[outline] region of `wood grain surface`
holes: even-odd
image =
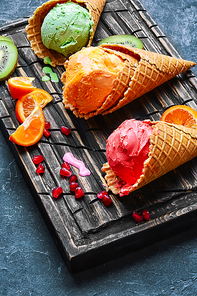
[[[16,146],[9,141],[10,146],[33,193],[41,211],[68,266],[73,271],[78,271],[95,265],[160,239],[196,221],[195,217],[197,206],[196,199],[197,195],[196,190],[197,160],[194,159],[176,170],[171,172],[128,196],[120,198],[111,194],[113,205],[107,208],[97,197],[97,193],[103,190],[104,177],[100,169],[106,160],[105,150],[106,140],[110,133],[127,118],[159,120],[161,115],[168,107],[178,104],[185,104],[196,109],[197,87],[197,80],[191,70],[178,76],[119,110],[107,116],[97,116],[87,120],[77,118],[69,111],[65,110],[62,101],[62,83],[42,82],[44,62],[38,59],[31,49],[24,30],[27,23],[27,18],[3,27],[0,33],[11,38],[17,47],[19,55],[18,64],[13,76],[24,76],[35,77],[35,83],[37,87],[45,89],[53,96],[53,101],[44,108],[45,119],[51,123],[51,135],[48,139],[43,137],[37,145],[27,148]],[[176,57],[180,57],[178,53],[138,0],[131,1],[127,0],[121,1],[112,0],[107,2],[99,23],[92,46],[96,46],[101,39],[114,34],[132,34],[141,39],[144,45],[145,49]],[[76,168],[72,167],[73,173],[78,175],[79,183],[84,189],[85,195],[82,200],[78,200],[70,193],[68,180],[62,179],[59,173],[63,156],[67,152],[72,152],[75,157],[83,161],[90,170],[92,175],[85,177],[80,177]],[[15,103],[10,96],[6,82],[0,84],[0,121],[2,130],[7,139],[19,125],[15,115]],[[134,210],[140,211],[147,208],[151,211],[151,220],[137,225],[131,215]],[[41,177],[35,173],[35,166],[32,161],[32,156],[42,154],[45,160],[46,171]],[[54,200],[51,193],[55,186],[62,186],[64,194],[62,198]],[[62,124],[72,129],[71,135],[65,136],[59,131]],[[64,70],[63,66],[52,69],[60,77]]]

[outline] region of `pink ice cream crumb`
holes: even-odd
[[[63,156],[63,161],[66,162],[67,162],[75,167],[79,169],[79,175],[83,176],[87,176],[91,174],[91,172],[86,168],[84,163],[81,161],[75,158],[72,153],[69,152],[67,153]]]

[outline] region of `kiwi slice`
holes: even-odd
[[[5,36],[0,36],[0,41],[6,41],[14,43],[13,42],[13,41],[9,38]]]
[[[0,36],[1,37],[0,40],[0,81],[2,81],[6,79],[12,74],[16,67],[18,58],[18,53],[17,49],[15,45],[10,38],[4,36]]]
[[[114,36],[110,36],[100,41],[98,45],[105,44],[119,44],[124,45],[141,49],[144,47],[142,41],[136,37],[132,35],[112,35]]]

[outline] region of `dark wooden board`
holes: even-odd
[[[110,133],[124,120],[129,118],[159,120],[161,115],[168,107],[178,104],[185,104],[197,109],[197,79],[190,70],[180,75],[112,114],[103,117],[99,116],[87,120],[76,118],[70,111],[66,111],[62,103],[62,83],[42,82],[44,62],[35,56],[26,37],[25,30],[28,18],[8,24],[0,29],[0,34],[10,37],[17,46],[19,55],[18,65],[12,76],[26,76],[35,77],[35,83],[37,87],[45,89],[53,96],[53,101],[44,108],[45,119],[51,122],[51,135],[48,139],[43,136],[40,142],[32,147],[26,148],[16,146],[8,140],[10,134],[17,128],[19,124],[15,116],[15,103],[8,92],[7,81],[0,83],[0,122],[1,128],[16,158],[25,178],[53,236],[61,253],[70,269],[74,272],[85,269],[135,250],[162,239],[196,223],[197,217],[197,193],[196,189],[197,159],[193,159],[176,170],[171,172],[128,196],[120,198],[112,195],[113,205],[107,208],[97,197],[97,193],[104,189],[103,185],[104,177],[101,171],[101,167],[106,160],[105,151],[106,140]],[[176,57],[180,56],[157,25],[138,0],[108,0],[103,12],[92,44],[96,46],[101,39],[114,34],[132,34],[138,37],[143,41],[145,49]],[[79,184],[84,188],[85,194],[83,200],[78,200],[70,193],[68,181],[60,177],[59,171],[64,153],[71,151],[76,158],[82,160],[91,171],[91,175],[86,177],[80,177],[77,169],[72,168],[73,173],[79,176]],[[147,222],[136,224],[131,215],[134,210],[140,211],[147,208],[151,211],[151,219]],[[42,176],[38,176],[35,171],[35,166],[32,161],[32,156],[42,154],[45,160],[46,171]],[[64,193],[62,198],[54,200],[52,196],[52,189],[57,186],[62,186]],[[73,132],[67,137],[60,132],[61,125],[69,126]],[[54,69],[60,79],[64,70],[63,66]]]

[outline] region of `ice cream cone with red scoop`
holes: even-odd
[[[108,162],[103,165],[102,170],[105,174],[105,178],[107,183],[107,187],[115,194],[119,194],[121,196],[127,195],[137,189],[138,189],[188,161],[197,156],[197,129],[181,125],[178,125],[162,121],[153,122],[149,121],[140,121],[133,119],[123,122],[108,138],[106,146],[106,154]]]

